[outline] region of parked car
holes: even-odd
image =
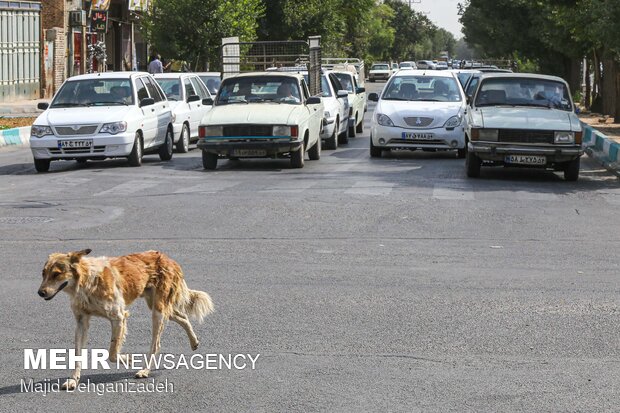
[[[33,154],[35,167],[38,172],[48,172],[52,160],[76,160],[81,164],[90,159],[98,159],[127,157],[131,166],[141,166],[143,154],[153,152],[158,153],[161,160],[171,160],[173,151],[173,134],[172,115],[170,104],[158,84],[148,73],[132,72],[105,72],[71,77],[64,82],[50,104],[40,103],[38,107],[45,110],[35,121],[31,129],[30,146]]]
[[[405,70],[413,69],[413,70],[417,69],[416,63],[412,61],[404,61],[399,64],[399,69],[407,69]]]
[[[469,177],[478,177],[482,165],[516,166],[552,169],[563,171],[565,179],[569,181],[576,181],[579,175],[580,165],[582,133],[580,122],[576,114],[568,84],[560,77],[530,74],[516,74],[489,74],[482,77],[467,112],[468,119],[466,132],[467,148],[466,170]]]
[[[219,89],[221,82],[221,74],[218,72],[197,72],[193,74],[197,74],[206,86],[210,93],[215,96]]]
[[[322,93],[321,95],[324,107],[324,111],[323,129],[320,136],[325,143],[325,149],[336,149],[339,144],[344,144],[348,143],[348,133],[350,110],[349,94],[336,75],[332,72],[327,72],[322,74]]]
[[[451,71],[456,74],[457,78],[459,81],[464,90],[465,90],[467,84],[471,78],[475,73],[480,74],[481,72],[477,70],[471,69],[457,69]]]
[[[447,62],[443,61],[438,61],[435,65],[435,69],[438,70],[448,70],[449,68]]]
[[[364,87],[358,85],[355,74],[350,71],[333,71],[334,75],[338,78],[342,86],[348,93],[348,99],[350,107],[348,130],[349,137],[355,137],[357,133],[363,133],[364,121],[364,115],[367,110],[367,101]]]
[[[212,106],[204,103],[206,99],[212,99],[213,97],[202,81],[196,74],[190,73],[164,73],[160,74],[155,74],[154,77],[168,98],[173,114],[173,119],[174,141],[178,152],[184,153],[188,152],[190,142],[198,141],[198,129],[200,122]]]
[[[395,62],[393,62],[391,63],[392,75],[396,73],[399,69],[399,64]]]
[[[459,158],[465,157],[465,117],[466,101],[465,96],[454,74],[448,71],[429,72],[420,70],[412,71],[401,71],[392,77],[384,89],[380,97],[375,93],[370,93],[368,99],[378,102],[371,122],[370,157],[380,157],[383,151],[398,149],[437,151],[438,150],[456,150]]]
[[[431,70],[435,70],[436,68],[436,64],[429,60],[418,60],[416,64],[418,69],[422,70],[424,69]]]
[[[310,96],[306,81],[302,75],[297,73],[264,72],[234,75],[223,80],[212,108],[203,119],[200,126],[198,147],[202,150],[203,168],[210,170],[216,169],[219,156],[231,159],[289,156],[292,168],[303,168],[305,161],[306,150],[310,160],[319,160],[321,152],[321,141],[320,136],[324,112],[324,108],[321,97]]]
[[[378,80],[388,80],[392,74],[391,66],[387,63],[374,63],[371,67],[368,73],[370,83],[371,82],[375,82]]]

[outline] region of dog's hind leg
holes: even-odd
[[[152,312],[152,324],[153,322],[152,341],[150,351],[148,359],[146,363],[147,367],[137,372],[135,376],[137,378],[144,378],[148,377],[151,369],[150,368],[154,361],[155,357],[159,352],[160,348],[160,338],[163,331],[165,318],[161,311],[154,308]]]
[[[76,356],[80,357],[82,354],[82,350],[86,343],[87,339],[87,334],[89,326],[90,316],[82,313],[74,313],[75,315],[77,324],[75,334],[75,350]],[[75,369],[72,374],[71,378],[65,381],[62,386],[62,390],[74,390],[79,382],[81,375],[81,362],[79,358],[76,361]]]
[[[187,316],[183,313],[175,309],[170,318],[174,321],[181,325],[186,332],[188,336],[192,350],[196,350],[199,345],[199,341],[193,330],[192,326]]]
[[[117,318],[110,319],[112,330],[111,340],[109,350],[109,359],[113,362],[117,362],[117,359],[120,358],[126,362],[127,356],[121,354],[121,349],[125,339],[126,333],[126,328],[127,318],[129,313],[121,309]]]

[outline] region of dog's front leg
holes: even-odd
[[[153,308],[152,315],[152,320],[153,326],[151,347],[149,357],[147,363],[147,368],[141,370],[136,373],[135,378],[147,378],[150,373],[150,366],[153,360],[155,355],[157,355],[160,349],[160,340],[161,334],[163,330],[164,324],[164,318],[162,313],[154,309]]]
[[[76,319],[75,344],[75,350],[76,356],[81,356],[82,350],[86,343],[88,330],[89,326],[90,316],[85,314],[79,314],[75,314]],[[64,382],[62,386],[62,390],[74,390],[79,382],[81,371],[81,361],[76,360],[76,366],[70,379]]]

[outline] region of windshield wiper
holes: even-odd
[[[87,106],[95,106],[114,105],[121,105],[128,106],[128,104],[123,102],[113,101],[115,102],[107,102],[103,101],[105,102],[92,102],[86,105]]]
[[[440,100],[436,99],[414,99],[417,101],[421,101],[436,102],[440,102]]]
[[[56,103],[58,104],[54,104],[50,107],[54,108],[57,107],[76,107],[87,106],[86,104],[78,103]]]

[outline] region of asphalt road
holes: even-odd
[[[52,173],[36,175],[27,149],[0,153],[0,245],[2,322],[0,326],[0,410],[9,411],[408,411],[526,411],[615,411],[620,404],[620,342],[618,338],[620,250],[620,186],[617,179],[584,157],[580,182],[568,184],[555,172],[484,168],[481,179],[466,179],[463,161],[448,153],[402,153],[369,159],[368,113],[365,133],[335,151],[323,151],[320,161],[307,161],[304,170],[288,169],[288,160],[221,161],[217,172],[203,172],[199,151],[193,150],[166,163],[151,155],[141,168],[129,168],[124,161],[52,164]],[[48,303],[36,295],[43,263],[51,252],[93,248],[93,255],[111,256],[150,249],[163,250],[182,264],[189,287],[210,292],[217,312],[194,327],[202,343],[197,353],[260,354],[255,370],[161,370],[152,374],[156,381],[173,383],[175,392],[162,394],[22,393],[21,380],[64,380],[69,373],[62,370],[24,370],[24,348],[72,348],[75,324],[64,292]],[[150,342],[150,316],[143,301],[132,306],[125,352],[146,352]],[[162,339],[163,353],[192,355],[186,336],[178,325],[169,322]],[[83,371],[82,382],[105,383],[134,382],[132,370]],[[110,332],[109,322],[97,318],[91,324],[88,346],[107,349]],[[368,91],[377,91],[384,83],[368,84]]]

